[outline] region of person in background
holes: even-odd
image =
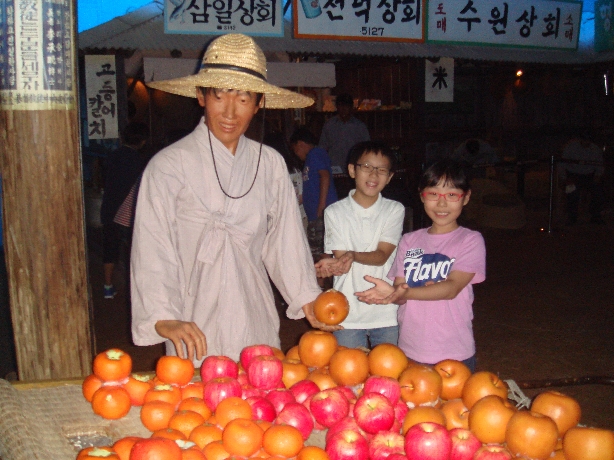
[[[473,285],[484,281],[486,270],[486,251],[483,237],[480,233],[460,226],[457,221],[465,205],[469,202],[471,191],[465,172],[460,163],[447,158],[432,165],[424,171],[419,185],[420,197],[427,215],[432,221],[431,227],[418,230],[404,235],[399,243],[397,253],[388,278],[394,281],[393,287],[382,279],[366,276],[366,280],[376,285],[370,289],[355,293],[361,301],[374,304],[398,303],[399,339],[398,345],[409,358],[419,363],[431,365],[445,359],[455,359],[467,365],[471,371],[475,371],[475,343],[472,326]]]
[[[302,175],[303,163],[290,149],[284,133],[276,131],[266,134],[263,143],[273,148],[279,152],[285,160],[291,180],[292,181],[299,205],[302,220],[305,231],[306,231],[308,222],[303,203],[303,180]]]
[[[205,114],[192,133],[157,153],[145,168],[138,195],[131,263],[132,337],[136,345],[152,345],[166,341],[166,353],[190,359],[199,367],[205,355],[224,355],[238,361],[241,350],[248,345],[263,344],[280,347],[279,321],[271,280],[288,305],[286,315],[292,319],[306,318],[314,328],[332,331],[339,326],[326,326],[315,318],[312,304],[320,292],[310,251],[302,226],[298,204],[284,159],[275,150],[245,136],[254,115],[263,108],[304,108],[314,103],[311,98],[267,83],[266,57],[254,40],[244,34],[226,34],[216,38],[207,47],[198,73],[185,77],[147,83],[155,89],[197,99]]]
[[[105,299],[113,299],[116,294],[116,290],[113,284],[113,275],[115,264],[119,261],[122,244],[126,243],[128,249],[127,256],[130,252],[134,212],[139,179],[146,165],[141,152],[149,137],[149,129],[146,124],[138,122],[131,122],[126,125],[121,135],[121,146],[109,154],[105,164],[105,175],[104,190],[100,213],[103,238],[103,251],[104,285],[103,294]]]
[[[589,211],[591,216],[591,222],[600,225],[606,224],[601,214],[604,208],[604,192],[601,180],[604,172],[604,161],[602,151],[596,144],[591,141],[589,133],[572,139],[563,147],[562,160],[559,164],[559,176],[565,189],[566,199],[567,225],[573,225],[578,221],[581,192],[586,190],[590,195]]]
[[[489,143],[483,140],[475,138],[470,138],[459,145],[459,146],[453,153],[452,157],[463,164],[471,178],[482,178],[491,177],[496,174],[494,170],[493,165],[499,162],[500,160],[496,152]]]
[[[370,140],[370,136],[367,128],[364,123],[353,116],[354,104],[353,98],[350,94],[344,93],[337,96],[335,101],[337,110],[337,114],[326,121],[323,127],[319,141],[319,146],[327,151],[331,160],[332,170],[335,174],[345,173],[347,170],[347,159],[350,148],[355,144],[359,142]]]
[[[330,159],[326,151],[316,146],[317,140],[313,134],[306,128],[300,126],[292,135],[290,139],[291,148],[298,158],[304,162],[303,173],[303,203],[308,220],[307,234],[310,247],[313,256],[319,258],[323,252],[324,246],[324,211],[326,207],[337,201],[337,193],[332,178]]]
[[[381,192],[391,180],[395,170],[395,158],[391,151],[383,142],[367,141],[356,144],[349,152],[348,173],[355,182],[355,189],[350,191],[349,196],[329,206],[325,211],[325,253],[333,256],[316,262],[316,273],[323,278],[334,275],[334,288],[346,295],[350,305],[349,316],[340,324],[345,328],[334,332],[339,344],[351,348],[361,347],[370,348],[382,343],[397,344],[398,338],[397,305],[393,303],[374,307],[360,301],[353,293],[368,288],[370,284],[364,278],[365,274],[384,279],[392,265],[397,245],[402,233],[405,208],[401,203],[382,197]]]

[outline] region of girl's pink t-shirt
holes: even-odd
[[[410,359],[423,363],[434,364],[444,359],[466,360],[475,354],[475,345],[472,328],[473,310],[472,312],[473,294],[472,285],[484,281],[486,268],[486,252],[483,237],[479,232],[460,227],[453,231],[445,234],[429,234],[427,229],[421,229],[404,235],[399,244],[395,260],[388,276],[392,280],[402,276],[410,287],[424,286],[429,281],[436,282],[446,279],[450,271],[459,271],[476,274],[470,282],[453,300],[420,301],[411,299],[398,309],[399,337],[398,345]]]

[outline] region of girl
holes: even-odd
[[[383,304],[396,303],[400,305],[398,312],[399,332],[399,346],[409,358],[419,363],[434,364],[445,359],[454,359],[464,362],[474,373],[475,369],[475,345],[472,328],[473,285],[485,280],[485,244],[480,233],[460,226],[457,222],[463,208],[469,201],[471,193],[465,172],[459,163],[448,159],[434,164],[424,172],[419,185],[420,197],[426,213],[432,221],[431,227],[405,234],[400,241],[394,263],[388,275],[394,282],[393,287],[381,279],[365,276],[366,280],[375,284],[372,289],[355,293],[361,301],[373,304]]]

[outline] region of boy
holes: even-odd
[[[308,220],[307,235],[313,256],[320,256],[323,251],[324,229],[324,208],[337,201],[337,194],[332,179],[331,163],[327,152],[323,148],[316,147],[317,139],[307,128],[298,128],[290,138],[290,144],[293,151],[304,163],[303,172],[303,204]]]
[[[381,142],[367,141],[356,144],[349,152],[348,173],[355,180],[356,188],[350,192],[348,197],[330,206],[325,213],[325,254],[332,254],[333,258],[326,258],[316,263],[316,273],[322,277],[334,275],[334,288],[345,294],[350,304],[350,313],[341,325],[345,328],[334,332],[339,344],[351,348],[362,346],[372,348],[381,343],[397,344],[398,336],[397,308],[395,304],[372,306],[358,300],[354,293],[369,287],[370,283],[364,280],[365,274],[383,279],[392,265],[397,244],[401,237],[405,210],[402,204],[382,197],[381,192],[393,176],[395,159],[390,150]]]

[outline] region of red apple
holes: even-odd
[[[409,409],[407,405],[404,401],[401,400],[397,401],[397,402],[394,407],[395,413],[395,419],[401,424],[402,424]]]
[[[472,460],[475,453],[482,445],[481,441],[470,431],[468,429],[460,428],[454,428],[448,431],[452,440],[452,447],[450,455],[450,460]]]
[[[374,434],[382,431],[386,431],[390,429],[394,423],[395,417],[394,407],[387,397],[379,393],[372,392],[366,393],[359,397],[355,404],[353,412],[355,418],[360,428],[369,433]]]
[[[309,405],[311,413],[316,421],[325,427],[329,427],[348,415],[350,404],[344,394],[334,388],[321,391],[312,396]]]
[[[384,431],[374,435],[372,439],[369,442],[369,456],[370,460],[384,460],[394,453],[398,453],[404,456],[404,437],[399,433],[388,431]]]
[[[257,345],[253,345],[243,348],[240,354],[240,362],[244,370],[248,371],[247,370],[251,361],[254,357],[262,355],[269,356],[274,356],[274,351],[270,346],[263,344],[259,344]]]
[[[357,397],[353,390],[350,387],[346,386],[337,386],[335,388],[343,393],[350,402],[355,401]]]
[[[471,410],[474,404],[480,399],[486,396],[493,394],[505,399],[507,398],[508,390],[506,383],[495,374],[487,371],[480,371],[471,375],[465,382],[462,392],[461,398],[466,407]]]
[[[259,355],[254,357],[250,360],[248,368],[246,370],[250,384],[257,388],[266,389],[272,389],[278,387],[283,374],[283,364],[276,356]]]
[[[252,418],[255,420],[262,420],[270,422],[273,422],[277,414],[275,408],[271,402],[262,396],[251,396],[246,399],[252,409]]]
[[[407,460],[407,456],[403,453],[404,454],[397,453],[393,453],[387,457],[387,460]]]
[[[242,386],[247,385],[251,385],[249,382],[249,380],[247,374],[244,369],[241,368],[237,377],[237,379]]]
[[[402,372],[399,377],[399,381],[401,388],[401,398],[411,407],[422,405],[431,405],[438,401],[441,393],[442,385],[442,378],[434,369],[429,366],[416,364],[412,365]]]
[[[223,355],[217,356],[212,355],[205,358],[200,368],[200,374],[202,382],[205,383],[214,378],[226,377],[237,378],[238,376],[238,364],[228,357]]]
[[[408,460],[449,460],[452,445],[452,441],[447,429],[442,425],[435,423],[427,422],[423,422],[411,427],[407,432],[405,436],[405,452]]]
[[[209,380],[204,386],[203,393],[203,398],[208,407],[214,412],[220,401],[228,397],[233,396],[241,397],[242,393],[241,385],[239,383],[236,379],[229,377],[222,377]]]
[[[447,359],[435,364],[434,369],[439,373],[442,378],[442,385],[441,398],[445,400],[460,398],[462,393],[462,389],[466,381],[471,375],[471,371],[465,364],[460,361],[451,359]]]
[[[305,406],[296,402],[288,402],[279,413],[274,423],[279,424],[291,425],[298,429],[301,433],[304,440],[307,440],[314,428],[314,421],[312,416]]]
[[[473,460],[509,460],[513,458],[510,452],[506,448],[499,444],[486,444],[479,448],[473,456]]]
[[[367,440],[358,432],[350,430],[343,430],[333,435],[326,444],[325,450],[328,455],[330,460],[368,460],[369,456],[369,449]]]
[[[320,390],[316,383],[310,380],[302,380],[292,385],[289,390],[291,391],[295,398],[296,402],[300,403],[304,403],[307,398],[319,392]]]
[[[394,406],[399,401],[401,393],[401,389],[399,381],[390,377],[380,376],[374,376],[376,375],[370,377],[364,382],[363,393],[376,392],[382,394],[388,398]]]
[[[351,430],[358,431],[366,440],[367,436],[366,433],[359,427],[355,419],[352,415],[348,415],[328,428],[325,438],[326,442],[336,433],[342,431],[347,430]]]
[[[254,396],[260,396],[264,397],[265,395],[266,394],[264,390],[256,388],[249,384],[245,384],[247,385],[241,385],[242,395],[241,393],[241,398],[246,400],[248,398]]]
[[[272,403],[275,408],[277,414],[279,414],[286,404],[292,402],[296,402],[294,395],[289,390],[285,389],[275,389],[271,390],[267,393],[265,397]]]

